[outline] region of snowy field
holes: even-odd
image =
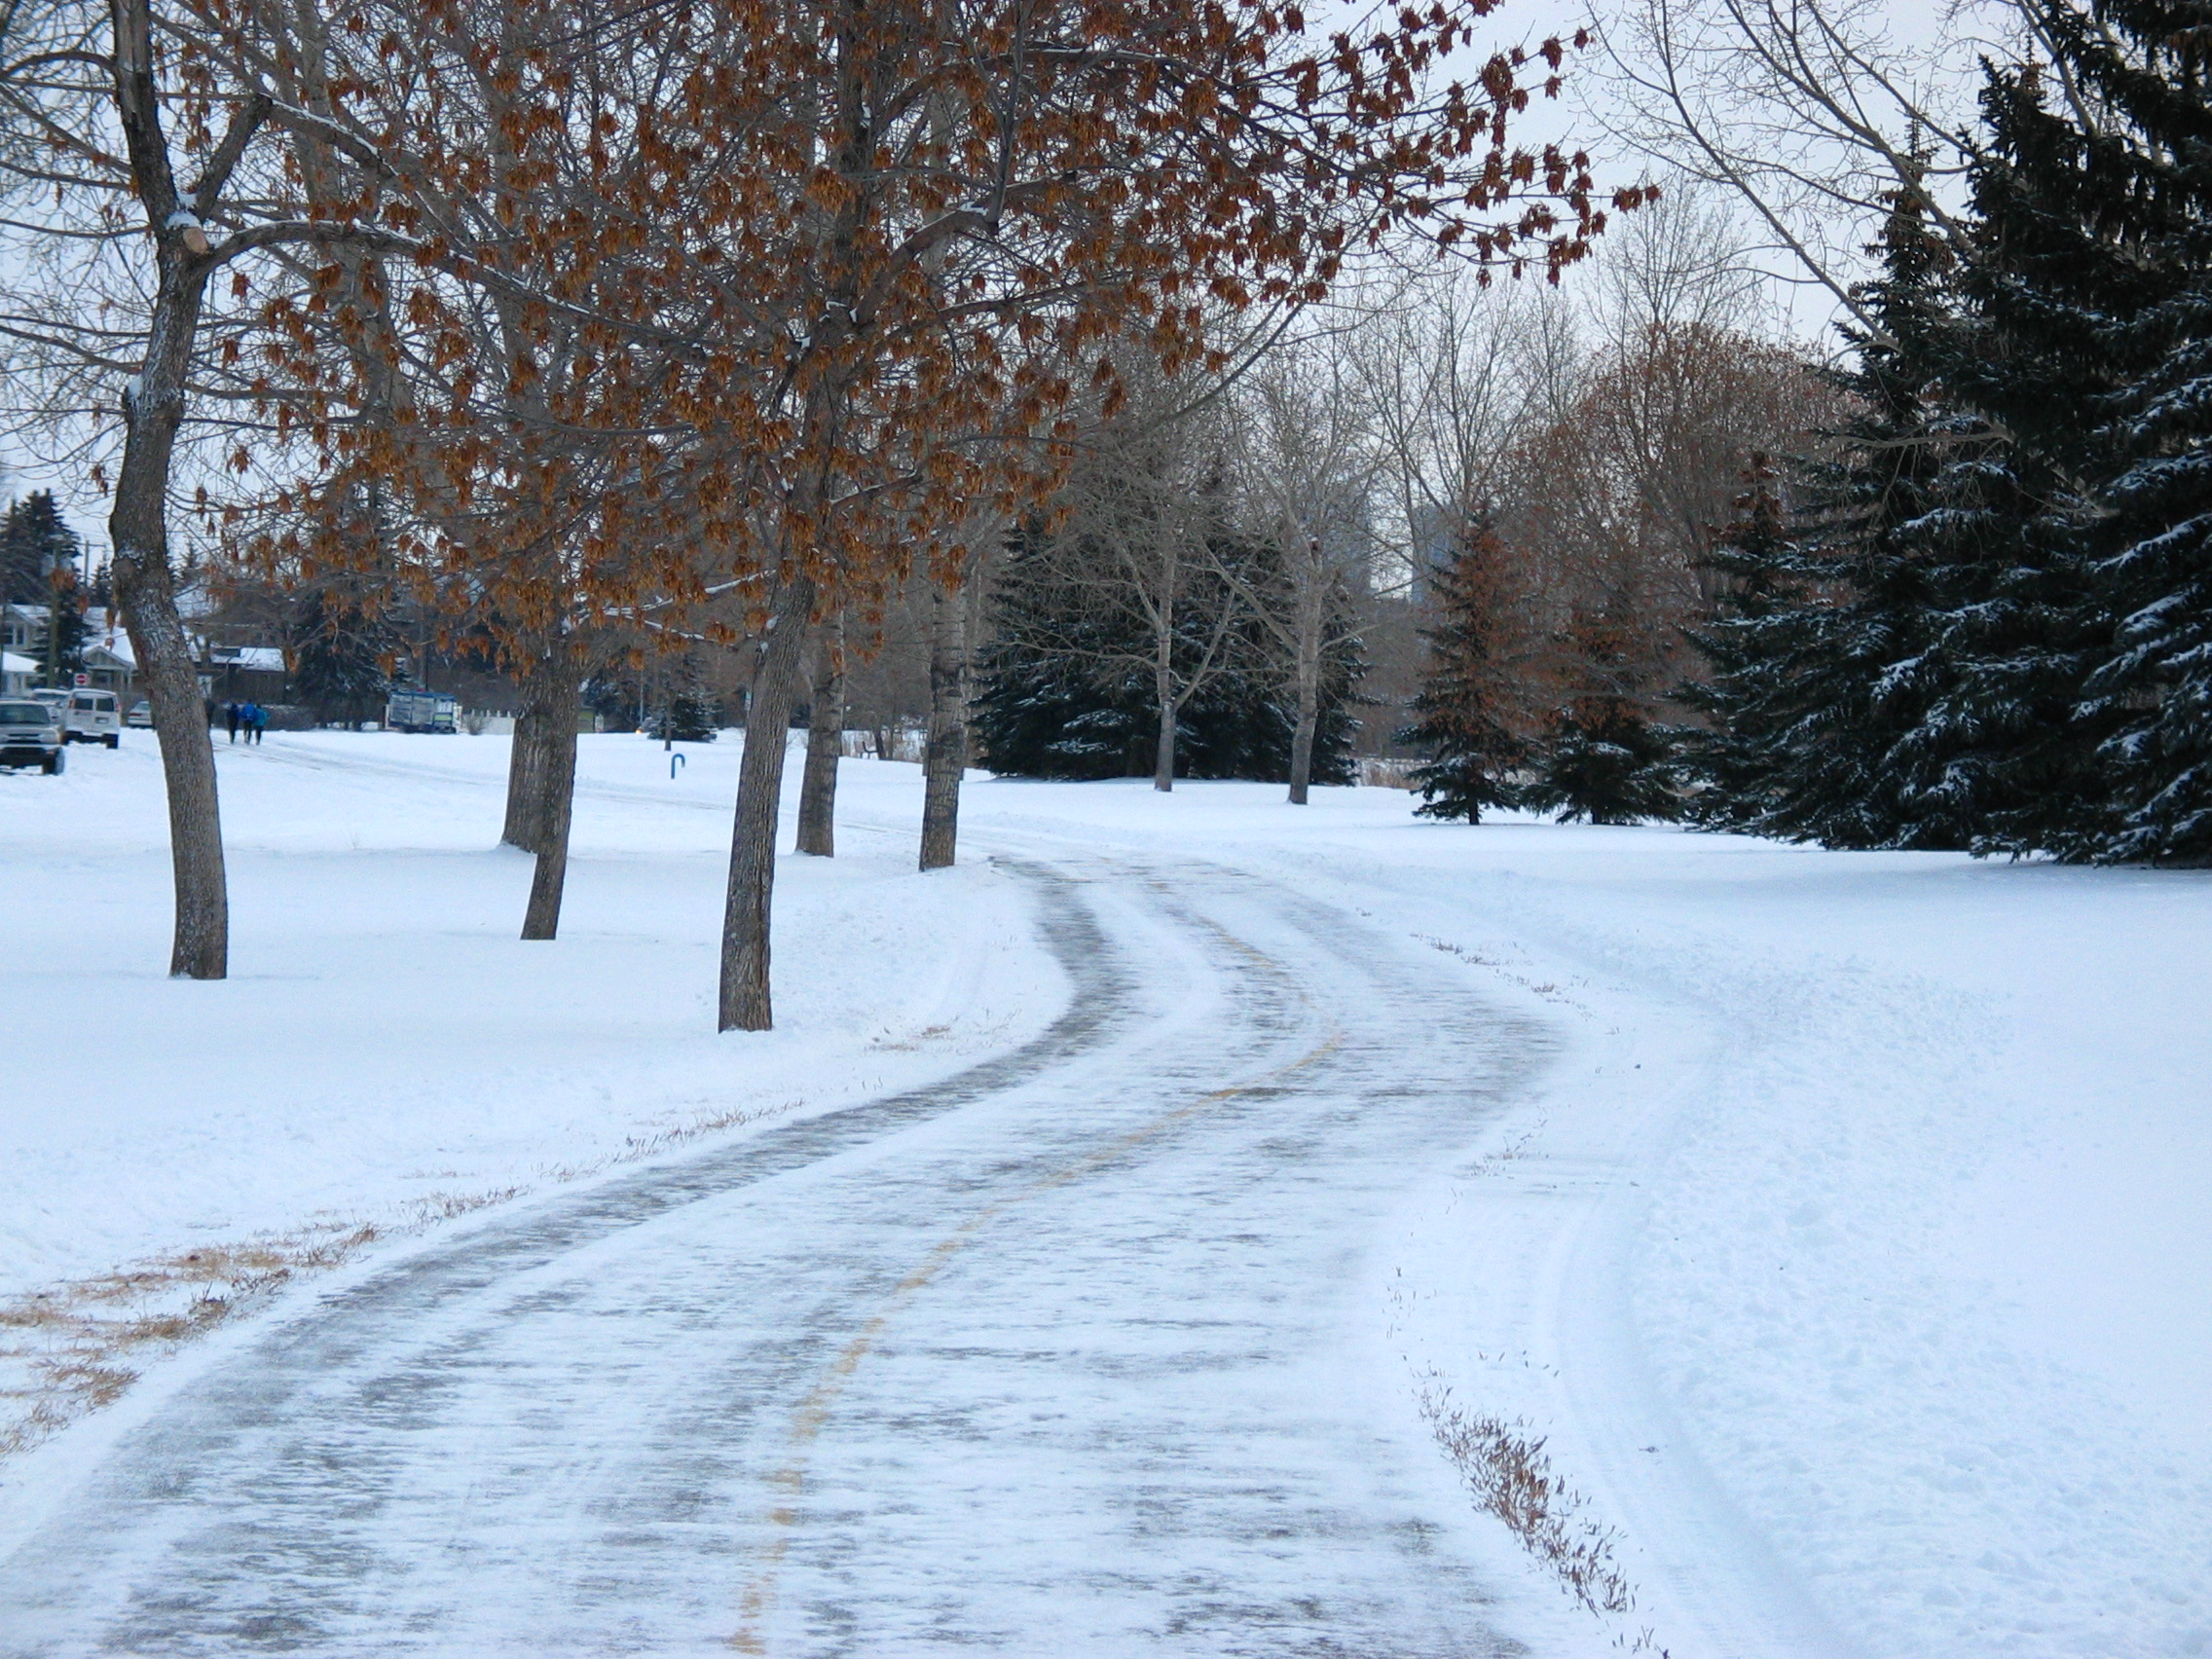
[[[1649,1638],[1677,1659],[2163,1657],[2212,1649],[2212,874],[2078,870],[1931,855],[1841,855],[1667,830],[1418,823],[1395,791],[1323,791],[1301,812],[1269,786],[970,784],[959,871],[914,875],[919,767],[847,761],[835,862],[786,859],[779,876],[775,1034],[713,1035],[714,948],[738,745],[694,746],[674,781],[658,744],[587,738],[562,940],[516,942],[529,861],[498,850],[503,740],[271,734],[262,751],[219,749],[234,902],[232,980],[204,986],[165,979],[167,870],[152,745],[76,752],[64,778],[0,777],[5,996],[59,1033],[16,1046],[0,1077],[0,1305],[64,1304],[106,1274],[379,1231],[350,1272],[642,1160],[669,1160],[952,1074],[1034,1040],[1068,1009],[1071,982],[1038,933],[1034,863],[1163,892],[1244,881],[1324,917],[1414,990],[1390,1010],[1409,1034],[1485,1007],[1531,1033],[1536,1062],[1452,1145],[1393,1177],[1359,1250],[1309,1252],[1288,1299],[1343,1295],[1366,1322],[1343,1365],[1377,1383],[1376,1420],[1419,1435],[1421,1397],[1529,1424],[1637,1588],[1633,1613],[1587,1617],[1471,1507],[1460,1522],[1501,1639],[1541,1655],[1600,1654]],[[22,1538],[191,1359],[153,1364],[123,1405],[0,1465],[0,1550]],[[1387,1051],[1361,1060],[1380,1103],[1397,1084]],[[1333,987],[1315,965],[1295,991],[1325,1014]],[[59,1337],[21,1320],[18,1366]],[[1203,1019],[1161,1008],[1183,1044],[1202,1042]],[[1056,1652],[1042,1627],[1009,1651]]]

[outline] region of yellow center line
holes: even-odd
[[[774,1604],[777,1583],[794,1527],[812,1447],[829,1420],[837,1398],[897,1312],[935,1277],[990,1222],[1015,1206],[1078,1179],[1208,1107],[1269,1086],[1327,1056],[1343,1044],[1343,1031],[1332,1018],[1328,1037],[1306,1054],[1244,1083],[1209,1092],[1164,1114],[981,1209],[940,1243],[887,1294],[885,1305],[861,1327],[795,1408],[787,1432],[789,1458],[767,1481],[780,1497],[765,1515],[774,1531],[758,1567],[739,1600],[739,1627],[725,1643],[740,1653],[763,1654],[767,1651],[760,1624]],[[1281,965],[1209,921],[1208,926],[1235,948],[1281,974]],[[1293,993],[1310,1009],[1312,1003],[1293,984]]]

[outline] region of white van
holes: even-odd
[[[101,742],[111,749],[119,748],[122,720],[118,695],[111,691],[81,688],[71,692],[64,713],[64,741],[80,743]]]

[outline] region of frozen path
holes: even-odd
[[[1133,856],[1029,863],[1050,942],[1077,986],[1071,1011],[1028,1046],[939,1085],[781,1125],[547,1198],[386,1261],[222,1349],[126,1430],[0,1572],[0,1653],[856,1653],[1470,1655],[1520,1651],[1489,1629],[1487,1552],[1382,1340],[1371,1248],[1405,1194],[1473,1142],[1546,1058],[1545,1031],[1465,990],[1441,995],[1417,944],[1282,885],[1186,860]]]

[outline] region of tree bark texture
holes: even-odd
[[[812,580],[799,575],[789,582],[778,599],[758,663],[749,709],[734,820],[722,947],[718,1029],[771,1030],[770,928],[779,806],[791,717],[800,682],[814,590]]]
[[[218,979],[227,977],[228,921],[227,884],[215,769],[208,723],[190,644],[180,620],[159,518],[148,533],[138,510],[125,506],[122,489],[110,524],[116,550],[112,566],[115,592],[139,667],[139,678],[151,707],[164,768],[172,858],[174,919],[170,975],[200,979]],[[128,447],[123,477],[131,476]]]
[[[544,838],[549,725],[545,702],[545,678],[535,663],[523,672],[520,688],[522,700],[513,730],[502,843],[529,852],[538,852]]]
[[[923,871],[951,866],[955,863],[959,799],[967,754],[968,658],[968,608],[963,594],[933,583],[930,669],[931,713],[924,757],[925,790],[919,866]]]
[[[1179,712],[1173,693],[1171,663],[1172,634],[1165,628],[1156,629],[1155,683],[1159,718],[1153,784],[1157,792],[1169,793],[1173,788]]]
[[[535,866],[521,937],[524,940],[551,940],[556,939],[562,903],[571,818],[581,690],[571,645],[560,638],[534,677],[542,683],[540,759],[534,823]]]
[[[796,849],[800,854],[834,857],[834,802],[843,733],[844,702],[843,626],[841,613],[827,619],[815,632],[808,742],[799,802]]]

